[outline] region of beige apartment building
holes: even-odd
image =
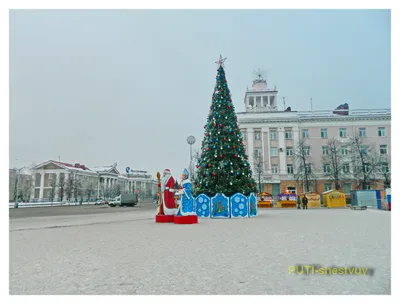
[[[296,167],[294,152],[301,138],[304,138],[309,155],[312,161],[312,170],[317,178],[313,191],[320,193],[332,189],[334,186],[328,175],[330,167],[322,163],[322,156],[327,152],[327,142],[334,137],[340,141],[343,160],[349,164],[345,164],[349,179],[342,182],[342,189],[347,195],[355,187],[355,183],[351,180],[352,166],[349,155],[351,140],[355,135],[360,137],[382,155],[387,162],[382,164],[382,170],[390,171],[391,153],[391,109],[366,109],[350,110],[347,104],[342,105],[335,109],[324,111],[294,111],[289,107],[280,111],[278,109],[277,88],[269,89],[265,80],[259,79],[253,82],[252,88],[246,92],[244,101],[246,112],[237,113],[238,121],[243,134],[247,152],[256,180],[258,181],[254,164],[256,155],[261,155],[263,162],[262,178],[263,190],[275,195],[287,191],[300,193],[304,191],[295,179]],[[373,188],[382,189],[384,183],[378,182]]]

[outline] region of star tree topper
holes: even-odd
[[[219,60],[215,62],[218,66],[218,69],[221,65],[224,69],[224,61],[228,58],[222,58],[222,56],[221,54]]]

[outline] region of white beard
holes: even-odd
[[[166,184],[171,176],[171,174],[166,174],[168,175],[164,175],[161,180],[161,189],[163,192],[167,189],[164,188],[166,188]]]

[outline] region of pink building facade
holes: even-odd
[[[327,170],[322,161],[328,140],[334,138],[338,139],[341,144],[341,153],[344,163],[348,162],[349,175],[351,175],[352,169],[349,152],[350,138],[356,134],[365,138],[365,142],[385,156],[389,169],[391,160],[391,109],[381,109],[349,110],[346,104],[345,110],[315,111],[296,112],[288,108],[283,111],[278,111],[277,100],[277,89],[269,90],[264,80],[259,80],[253,85],[253,89],[246,92],[245,101],[246,111],[237,115],[250,163],[253,167],[254,174],[256,174],[254,167],[254,153],[261,154],[263,161],[263,172],[262,176],[263,190],[276,195],[287,190],[297,193],[303,192],[295,182],[296,165],[293,155],[300,138],[304,138],[310,154],[313,165],[312,169],[318,180],[314,190],[320,192],[332,189],[332,184],[327,176]],[[353,187],[349,181],[343,188],[347,195]],[[254,177],[258,180],[258,175]]]

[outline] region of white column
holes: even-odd
[[[247,143],[247,152],[249,159],[249,161],[251,168],[254,174],[253,166],[254,168],[254,156],[253,158],[254,152],[254,129],[252,128],[247,128]]]
[[[278,142],[279,149],[278,147],[279,161],[279,170],[280,174],[287,174],[286,156],[285,149],[285,131],[283,127],[280,127],[278,130],[279,144]],[[280,151],[282,150],[283,152]]]
[[[39,198],[41,199],[43,198],[44,190],[44,174],[46,173],[42,172],[39,174],[41,174],[40,187]]]
[[[268,94],[267,98],[267,102],[268,106],[271,106],[270,101],[270,97]]]
[[[268,155],[267,164],[267,174],[271,174],[271,163],[270,146],[270,137],[269,128],[262,128],[262,132],[266,132],[267,136],[267,141],[265,146],[265,144],[263,140],[263,150],[264,150],[266,146],[267,150]]]
[[[60,172],[57,172],[56,175],[56,185],[55,198],[56,202],[59,198],[59,189],[58,185],[60,178]]]
[[[35,198],[35,186],[36,172],[33,172],[32,175],[32,186],[31,195],[31,199]]]
[[[107,181],[105,177],[103,177],[103,180],[104,192],[107,188]]]
[[[293,134],[293,148],[295,152],[296,150],[296,149],[298,146],[300,139],[300,134],[299,129],[298,127],[294,127],[292,130]],[[296,161],[294,157],[293,156],[294,163],[295,164],[293,164],[295,168],[294,167],[294,172],[296,172],[296,166],[297,168],[299,164],[299,160]]]
[[[97,180],[97,199],[101,198],[100,197],[100,178],[98,175]]]

